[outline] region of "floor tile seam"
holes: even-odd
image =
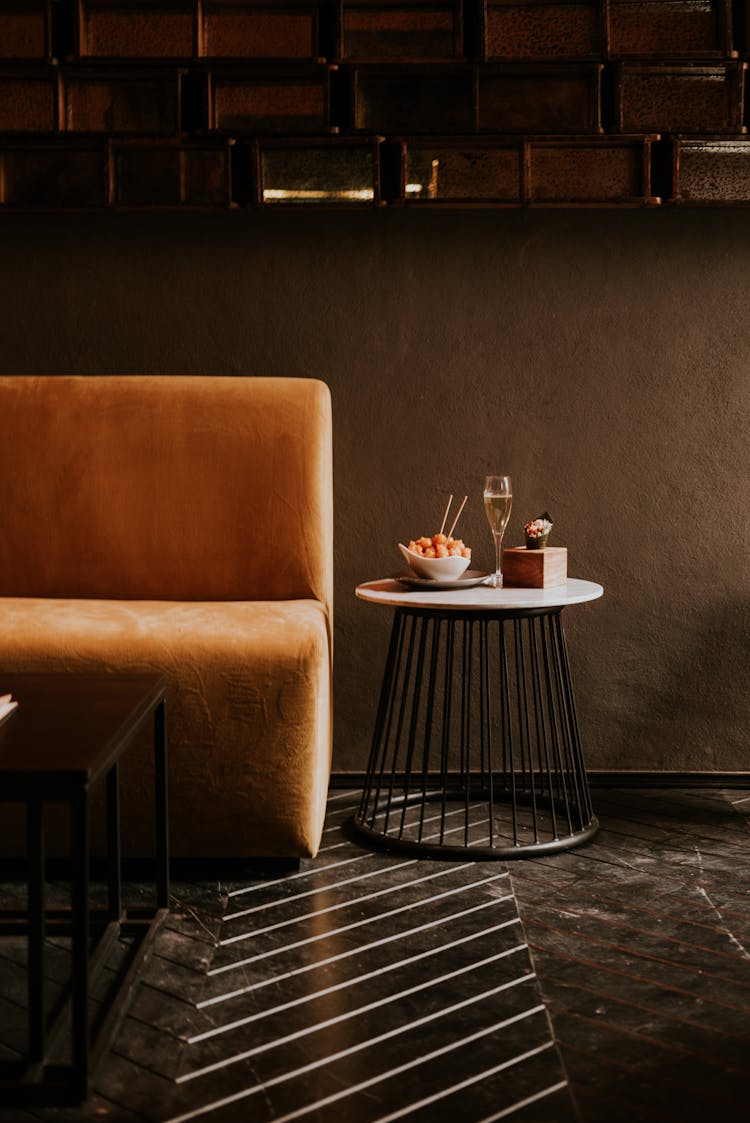
[[[618,996],[599,988],[565,980],[547,970],[538,976],[543,990],[546,985],[580,992],[616,1005],[631,1008],[647,1014],[653,1014],[664,1020],[697,1029],[733,1041],[750,1045],[750,1024],[748,1034],[742,1035],[725,1030],[704,1021],[699,1022],[692,1019],[671,1013],[657,1007],[652,1007],[636,1001]],[[710,998],[702,999],[696,997],[693,1003],[697,1006],[715,1005]],[[750,1074],[750,1060],[747,1070]]]
[[[143,1059],[139,1059],[126,1052],[115,1043],[110,1050],[110,1055],[138,1070],[138,1077],[141,1073],[164,1082],[165,1097],[173,1097],[176,1089],[174,1076],[172,1071],[168,1072],[164,1071],[158,1067],[160,1061],[156,1060],[150,1062]],[[176,1063],[169,1062],[169,1068],[176,1071]],[[125,1105],[129,1110],[133,1110],[132,1106]],[[135,1074],[133,1079],[137,1078]]]
[[[710,808],[714,805],[721,807],[725,806],[727,796],[741,796],[749,790],[743,786],[720,787],[706,786],[675,787],[671,786],[635,786],[625,787],[596,785],[596,792],[615,802],[631,802],[634,796],[642,805],[653,804],[663,804],[670,808],[679,807],[682,802],[693,805],[697,804]],[[631,800],[626,799],[630,794]]]
[[[420,834],[429,823],[440,823],[440,830],[432,832],[423,837],[422,842],[432,842],[449,834],[454,834],[472,827],[480,827],[490,821],[487,817],[468,823],[466,817],[469,811],[481,813],[486,810],[486,804],[476,804],[462,805],[456,809],[438,814],[426,815],[426,811],[431,810],[427,805],[421,804],[419,808],[415,806],[405,806],[405,812],[415,811],[413,815],[399,813],[399,806],[393,811],[387,805],[383,811],[375,810],[367,822],[379,832],[397,837],[406,828],[419,828]],[[464,822],[447,829],[445,823],[447,819],[452,819],[456,815],[465,815]],[[392,832],[388,830],[387,824],[392,819],[395,824]],[[384,820],[384,828],[378,828],[376,824],[379,819]]]
[[[546,924],[540,920],[536,919],[532,922],[536,927],[568,937],[572,936],[578,941],[608,948],[621,954],[632,956],[651,962],[661,963],[671,968],[681,970],[696,971],[695,965],[685,964],[649,953],[644,952],[633,946],[619,945],[594,936],[572,933],[566,929]],[[702,976],[735,986],[745,988],[750,986],[735,979],[728,979],[722,975],[706,971],[701,967]],[[530,947],[534,947],[534,941],[530,940],[527,932],[527,941]]]
[[[351,912],[364,922],[362,906],[369,904],[373,897],[356,897],[331,907],[324,907],[311,913],[298,914],[279,923],[236,933],[215,945],[215,952],[234,948],[238,953],[244,949],[240,946],[259,937],[263,938],[263,943],[268,943],[270,938],[278,937],[283,946],[291,946],[298,935],[303,935],[306,929],[322,935],[319,918],[332,918],[333,922],[325,931],[331,933],[349,930],[349,923],[340,928],[338,921],[347,921],[347,914]],[[422,911],[441,897],[433,893],[428,896],[416,896],[394,909],[384,911],[372,911],[369,919],[372,923],[409,910]],[[403,889],[412,889],[413,885],[391,887],[394,894]],[[509,891],[497,900],[512,901],[512,896]],[[468,888],[474,888],[479,883],[470,882]],[[460,884],[453,890],[460,893]],[[300,933],[290,931],[299,927]],[[432,875],[428,881],[435,881]]]
[[[16,1000],[9,995],[5,994],[1,996],[0,1000],[11,1006],[16,1010],[26,1012],[27,1008],[26,1001],[25,1002],[26,996],[24,993],[24,1000],[21,1002]],[[61,993],[64,988],[65,987],[61,985],[60,988]],[[45,985],[49,980],[45,979]]]
[[[716,905],[706,901],[705,895],[701,891],[702,886],[694,886],[692,894],[680,894],[672,893],[660,895],[660,900],[665,900],[675,905],[681,905],[700,910],[704,916],[716,916],[716,906],[721,910],[722,914],[741,921],[750,921],[750,899],[748,903],[748,912],[740,912],[736,909],[729,909],[723,904]],[[534,892],[532,888],[527,890],[526,886],[531,884],[525,876],[523,881],[520,885],[516,882],[516,893],[524,904],[531,904],[530,898]],[[703,920],[691,920],[683,914],[677,918],[687,924],[703,925]],[[554,891],[558,896],[566,896],[569,889],[565,887]],[[640,886],[632,885],[631,892],[638,893]],[[572,892],[574,887],[570,886],[570,896],[580,895]],[[543,897],[539,894],[536,899],[543,903]],[[534,884],[543,884],[539,878]],[[611,882],[607,882],[603,879],[603,884],[611,885]],[[592,884],[593,879],[589,879],[587,884]],[[667,912],[663,915],[672,915]],[[644,894],[640,893],[641,899]]]
[[[141,1112],[134,1110],[132,1106],[115,1097],[109,1093],[105,1094],[97,1090],[94,1084],[94,1093],[107,1104],[113,1105],[120,1111],[127,1112],[128,1123],[132,1120],[144,1123],[154,1123],[153,1118],[142,1114]],[[34,1116],[33,1118],[41,1123],[48,1123],[50,1116],[46,1115],[46,1121],[44,1116]]]
[[[182,1002],[188,1005],[192,1011],[200,1009],[200,994],[204,992],[208,983],[205,977],[198,981],[196,986],[181,990],[171,989],[166,985],[160,983],[152,978],[141,976],[138,980],[138,985],[145,987],[156,994],[162,996],[169,1001]]]
[[[126,1013],[123,1025],[129,1020],[165,1036],[176,1043],[186,1044],[187,1040],[177,1031],[171,1027],[156,1023],[150,1020],[146,1017],[135,1012],[131,1003]]]
[[[307,918],[300,925],[300,933],[284,932],[280,930],[259,933],[264,938],[262,948],[255,956],[235,960],[231,958],[232,954],[243,954],[247,949],[241,946],[244,941],[237,940],[230,944],[217,945],[216,952],[221,961],[219,967],[213,968],[207,972],[209,977],[225,973],[236,966],[262,960],[309,945],[364,927],[373,926],[401,914],[416,915],[421,914],[435,903],[442,903],[446,896],[459,891],[455,890],[448,894],[439,894],[418,900],[365,918],[355,911],[359,918],[355,921],[322,930]],[[513,895],[509,893],[493,899],[497,905],[505,905],[517,915]],[[293,934],[296,938],[288,939]]]
[[[699,847],[705,858],[706,873],[712,876],[720,876],[725,871],[726,863],[734,861],[738,847],[744,847],[747,842],[747,836],[738,831],[731,837],[718,840],[691,833],[678,837],[674,836],[667,842],[657,839],[640,838],[625,830],[615,831],[605,826],[600,829],[600,844],[608,850],[626,853],[635,858],[644,859],[651,855],[661,864],[675,864],[679,870],[689,861]]]
[[[647,800],[665,799],[670,803],[675,798],[713,802],[722,802],[721,797],[726,793],[743,792],[750,791],[750,785],[719,787],[711,785],[676,785],[669,783],[661,785],[651,785],[634,787],[614,784],[599,790],[628,794],[637,792],[638,797]],[[743,769],[740,774],[745,775]]]
[[[572,910],[574,916],[605,927],[609,926],[619,928],[625,932],[633,932],[637,938],[653,938],[659,941],[694,951],[703,952],[712,957],[736,963],[744,963],[749,972],[746,984],[738,981],[738,985],[750,987],[750,957],[747,953],[727,952],[711,948],[707,946],[664,934],[659,932],[614,920]],[[545,925],[535,916],[531,916],[531,922],[569,935],[572,930],[554,925]],[[596,938],[576,929],[573,933],[580,938]],[[533,913],[535,909],[541,910],[542,906],[525,904],[527,911]],[[727,937],[731,941],[725,930],[717,925],[715,931]],[[559,912],[564,918],[569,918],[566,910],[550,910]]]
[[[553,1046],[551,1042],[546,1042],[534,1049],[525,1051],[517,1056],[484,1070],[465,1079],[457,1084],[451,1085],[417,1101],[412,1102],[385,1116],[380,1116],[371,1123],[392,1123],[396,1120],[440,1101],[481,1081],[490,1079],[499,1073],[542,1053]],[[512,1109],[517,1110],[519,1104],[514,1104]]]
[[[570,895],[578,898],[617,902],[616,898],[607,897],[595,892],[576,892],[583,885],[590,886],[594,880],[611,886],[611,881],[603,878],[582,879],[562,884],[558,887],[551,883],[549,878],[530,876],[525,870],[523,874],[516,882],[516,892],[518,896],[528,898],[533,894],[535,886],[548,889],[551,895],[558,896],[562,899]],[[683,904],[687,907],[700,910],[705,915],[715,915],[716,906],[708,903],[702,894],[678,896],[671,892],[666,898],[663,893],[657,895],[660,900],[666,900],[676,905]],[[720,906],[723,913],[742,920],[750,920],[750,910],[746,913]],[[641,911],[658,915],[673,917],[673,913],[660,913],[642,906],[632,905],[633,911]],[[683,922],[701,925],[702,921],[685,917]],[[695,887],[695,894],[699,887]]]
[[[577,853],[573,850],[556,856],[552,859],[543,859],[554,868],[557,863],[562,870],[573,868],[579,869],[582,875],[591,871],[592,877],[602,877],[600,869],[606,870],[607,874],[620,873],[624,870],[652,880],[660,876],[665,882],[673,882],[680,886],[685,878],[671,875],[661,870],[657,871],[646,865],[638,866],[624,860],[620,851],[605,855],[600,848],[595,851],[589,847],[584,853],[583,849]]]
[[[602,833],[622,837],[636,843],[653,843],[669,849],[691,849],[693,841],[697,839],[707,846],[709,852],[715,848],[720,852],[745,838],[746,832],[743,828],[742,816],[738,815],[727,825],[704,825],[676,820],[671,826],[665,826],[663,819],[651,824],[635,818],[631,820],[624,817],[611,816],[596,806]]]
[[[648,1088],[639,1089],[636,1079],[644,1073],[642,1063],[633,1063],[614,1056],[611,1052],[603,1055],[600,1050],[593,1050],[562,1037],[559,1042],[562,1049],[593,1064],[599,1071],[607,1068],[614,1069],[628,1084],[629,1093],[640,1108],[640,1097],[649,1095]],[[677,1078],[666,1077],[664,1072],[659,1072],[659,1084],[661,1088],[675,1086],[684,1090],[685,1084]],[[593,1090],[592,1086],[573,1076],[570,1080],[571,1085]],[[570,1015],[570,1019],[575,1021],[574,1015]]]
[[[721,1060],[714,1060],[706,1054],[674,1044],[652,1036],[638,1033],[619,1024],[608,1021],[604,1022],[583,1014],[560,1003],[554,998],[549,998],[549,1006],[554,1022],[555,1016],[565,1016],[599,1028],[604,1025],[609,1032],[648,1046],[650,1050],[656,1049],[695,1060],[745,1077],[750,1071],[726,1064]],[[649,1059],[653,1059],[653,1051]]]
[[[204,944],[208,946],[212,946],[215,938],[214,932],[206,927],[205,929],[206,935],[196,935],[194,932],[186,931],[181,928],[177,928],[168,923],[170,917],[168,916],[162,926],[160,931],[164,933],[165,937],[175,939],[185,939],[195,944]],[[223,918],[220,916],[216,916],[216,929],[220,927]],[[184,920],[194,925],[195,921],[192,917],[184,916]]]
[[[211,954],[198,969],[173,959],[164,957],[158,950],[158,934],[157,932],[156,948],[149,957],[146,966],[146,970],[150,970],[158,959],[162,959],[172,966],[184,970],[189,970],[194,977],[191,981],[196,987],[205,985],[209,976],[209,970],[218,950],[215,942],[211,948]],[[129,1008],[135,1007],[137,999],[137,990],[141,987],[146,987],[158,994],[164,994],[173,999],[174,1002],[186,1004],[194,1011],[196,1007],[194,999],[185,996],[185,983],[181,984],[179,992],[167,986],[158,986],[153,980],[146,977],[141,969],[136,985],[136,990],[129,1004]]]
[[[281,953],[337,936],[354,929],[399,915],[413,908],[413,903],[398,907],[371,917],[367,917],[338,928],[333,928],[322,933],[286,944],[279,948],[273,948],[245,958],[222,965],[209,971],[207,975],[211,977],[244,967]],[[422,900],[420,906],[427,905],[437,901],[497,880],[506,874],[502,874],[456,887]]]
[[[639,855],[630,851],[625,852],[623,848],[606,850],[602,844],[596,851],[590,850],[586,853],[571,856],[586,864],[582,869],[591,869],[593,877],[602,877],[598,869],[604,869],[609,873],[626,871],[639,877],[646,877],[652,880],[658,879],[668,884],[683,885],[688,879],[686,874],[698,872],[697,867],[684,867],[680,865],[669,865],[664,861],[654,856],[653,850],[648,850]],[[726,876],[726,870],[716,872],[718,876]]]
[[[617,805],[647,807],[652,805],[663,806],[670,810],[672,814],[677,814],[681,808],[697,806],[705,808],[707,812],[714,813],[714,809],[725,808],[727,795],[741,797],[748,790],[744,787],[721,788],[710,786],[697,786],[685,787],[633,785],[628,787],[608,786],[596,784],[591,787],[601,798]]]
[[[279,884],[287,884],[294,880],[298,880],[310,876],[316,872],[337,868],[343,865],[352,864],[359,861],[363,861],[373,856],[373,852],[367,852],[328,862],[324,865],[320,865],[291,873],[283,877],[260,881],[255,884],[230,891],[227,894],[228,900],[251,893],[263,888],[269,888]],[[340,843],[336,848],[343,847],[346,843]]]
[[[609,824],[600,822],[597,838],[600,845],[611,847],[615,839],[627,841],[629,853],[636,856],[642,853],[646,855],[655,853],[663,860],[668,860],[671,855],[684,855],[692,851],[696,843],[702,843],[702,852],[713,864],[731,859],[733,853],[736,853],[736,847],[730,842],[724,847],[714,845],[720,840],[704,838],[691,832],[684,832],[685,843],[680,845],[680,840],[672,836],[671,840],[647,838],[624,830],[615,830]],[[736,832],[739,840],[741,832]],[[707,870],[713,871],[710,865]]]
[[[557,1040],[553,1018],[546,998],[533,947],[529,941],[529,935],[522,911],[522,903],[519,898],[515,882],[517,875],[515,868],[511,869],[509,865],[510,883],[522,933],[528,949],[531,966],[535,977],[537,990],[543,1004],[548,1033],[555,1050],[559,1065],[566,1082],[569,1084],[569,1075],[564,1055]],[[578,1114],[578,1109],[571,1092],[571,1098]]]
[[[297,1078],[326,1065],[379,1043],[398,1034],[390,1032],[328,1056],[314,1060],[300,1068],[279,1074],[250,1089],[246,1089],[200,1108],[169,1119],[165,1123],[184,1123],[201,1115],[267,1090],[286,1081]],[[474,1033],[456,1042],[451,1042],[430,1054],[421,1055],[395,1070],[391,1069],[368,1080],[366,1086],[416,1066],[479,1038],[531,1016],[544,1009],[542,1004]],[[465,1001],[440,1012],[439,1016],[444,1016],[477,1000]],[[435,1019],[435,1014],[412,1023],[412,1029]],[[342,1091],[342,1095],[350,1094],[361,1087],[352,1086]],[[283,1123],[280,1118],[274,1123]]]
[[[404,999],[447,981],[469,973],[482,966],[505,957],[504,951],[479,963],[473,963],[448,973],[441,977],[416,984],[412,987],[329,1018],[313,1022],[279,1038],[274,1038],[199,1069],[194,1069],[178,1080],[180,1084],[201,1077],[290,1044],[304,1038],[373,1012],[386,1006],[396,1005]],[[506,991],[534,978],[531,971],[503,983],[499,990]],[[434,1017],[441,1017],[440,1012],[435,1012]],[[402,1032],[408,1032],[407,1026]]]
[[[633,1116],[640,1122],[640,1116],[644,1108],[642,1099],[650,1095],[655,1087],[659,1093],[667,1093],[679,1099],[687,1094],[685,1080],[678,1074],[673,1077],[659,1068],[652,1068],[642,1063],[629,1063],[621,1061],[610,1054],[576,1045],[562,1037],[561,1046],[564,1051],[586,1060],[601,1074],[606,1067],[613,1069],[629,1080],[627,1094],[638,1109],[638,1114]],[[715,1108],[722,1107],[732,1108],[732,1102],[725,1100],[717,1105],[715,1088],[711,1087],[704,1090],[696,1083],[689,1087],[688,1095],[692,1104],[703,1103],[701,1119],[716,1118]],[[572,1076],[571,1084],[584,1093],[590,1090],[596,1094],[596,1089]],[[665,1123],[677,1123],[673,1115],[666,1119],[660,1109],[657,1118]],[[606,1090],[598,1094],[605,1096],[610,1103],[611,1097]],[[575,1015],[571,1014],[569,1019],[576,1020]]]
[[[741,839],[745,837],[744,832],[738,830],[731,832],[734,837],[723,839],[698,834],[694,831],[674,831],[663,837],[650,837],[628,829],[625,823],[620,829],[612,825],[613,821],[599,817],[598,845],[612,846],[614,839],[627,841],[629,851],[634,854],[655,852],[664,856],[690,853],[696,843],[700,844],[704,854],[716,863],[731,857]]]
[[[536,952],[543,956],[551,956],[577,967],[583,967],[590,971],[608,973],[641,984],[651,986],[687,997],[696,1002],[707,1002],[718,1009],[724,1009],[743,1014],[750,1014],[750,1007],[738,1006],[715,998],[705,999],[698,993],[645,976],[621,970],[612,966],[592,960],[569,955],[552,948],[535,943],[531,941],[528,945],[533,958]],[[545,967],[537,965],[537,975],[541,981],[551,973]]]
[[[201,959],[197,959],[192,963],[176,958],[174,954],[165,955],[164,952],[155,949],[150,956],[151,961],[158,961],[178,970],[189,972],[193,974],[203,975],[206,965],[213,959],[213,955],[206,957],[205,962],[201,962]],[[210,950],[215,951],[215,944]]]
[[[533,1094],[514,1104],[509,1107],[489,1116],[485,1116],[479,1123],[497,1123],[497,1121],[504,1118],[508,1118],[511,1113],[516,1114],[517,1112],[547,1096],[561,1090],[567,1086],[567,1082],[566,1081],[553,1085],[539,1092]]]
[[[599,1112],[599,1117],[603,1119],[609,1118],[609,1106],[611,1098],[606,1089],[598,1088],[594,1085],[572,1078],[570,1087],[572,1096],[576,1099],[580,1098],[586,1105],[587,1110],[581,1111],[580,1118],[584,1120],[594,1118],[590,1115],[592,1104],[599,1106],[603,1104],[603,1108]],[[654,1110],[643,1104],[642,1099],[636,1097],[633,1101],[624,1100],[631,1105],[629,1114],[631,1119],[637,1119],[637,1123],[675,1123],[674,1117],[667,1118],[661,1110]]]
[[[109,1050],[110,1054],[118,1058],[134,1068],[164,1083],[165,1091],[174,1092],[175,1084],[174,1079],[145,1064],[122,1051],[118,1045],[119,1033]],[[94,1089],[97,1093],[112,1099],[112,1091],[103,1092],[99,1090],[96,1078],[94,1084]],[[133,1109],[126,1104],[119,1105],[132,1111]],[[100,1072],[104,1073],[106,1065],[102,1064]]]
[[[430,873],[418,878],[393,886],[388,886],[370,893],[361,894],[351,900],[337,903],[269,925],[263,928],[254,929],[246,933],[231,937],[225,941],[219,940],[217,947],[227,947],[244,940],[250,940],[256,937],[336,912],[361,905],[363,902],[375,900],[391,893],[397,893],[451,874],[453,870],[449,869]],[[456,867],[459,871],[470,867],[465,863]],[[415,901],[413,907],[419,907],[421,901]]]
[[[660,900],[684,910],[686,906],[696,911],[696,916],[685,916],[684,911],[676,914],[646,904],[630,904],[633,893],[638,894],[638,901],[649,900],[641,891],[642,886],[623,882],[623,897],[617,897],[597,892],[593,882],[612,888],[612,882],[603,878],[580,879],[573,883],[552,884],[548,878],[527,876],[516,881],[515,893],[521,898],[537,898],[541,902],[560,900],[569,897],[579,901],[601,901],[623,908],[623,902],[635,912],[641,912],[656,916],[665,916],[686,924],[704,925],[703,917],[715,915],[715,905],[707,902],[700,886],[695,886],[693,893],[685,896],[674,894],[654,893],[651,905]],[[748,899],[748,913],[726,910],[741,920],[750,920],[750,898]]]
[[[216,890],[215,899],[211,907],[206,904],[197,904],[190,901],[188,895],[183,892],[178,893],[172,888],[170,892],[170,912],[164,923],[163,928],[168,929],[171,921],[182,919],[191,919],[201,923],[201,917],[216,921],[220,920],[225,906],[222,899],[224,894]]]
[[[382,851],[360,849],[346,857],[320,865],[320,858],[323,853],[348,847],[355,851],[355,844],[345,840],[318,851],[318,857],[311,860],[309,867],[281,877],[260,880],[254,885],[245,886],[238,889],[232,889],[227,894],[228,903],[232,898],[256,892],[264,888],[272,888],[278,885],[288,885],[302,878],[326,873],[330,870],[337,869],[342,866],[350,866],[359,861],[374,861],[380,858],[379,865],[384,869],[387,858]],[[435,866],[446,865],[448,862],[436,862]],[[317,865],[312,865],[313,860]]]
[[[339,960],[361,954],[374,948],[383,946],[464,918],[473,913],[497,906],[503,900],[491,899],[447,915],[442,916],[418,926],[394,933],[371,942],[296,968],[287,970],[270,979],[263,980],[198,1003],[198,1008],[208,1007],[246,994],[285,979],[323,968]],[[513,919],[518,920],[517,913]]]
[[[225,914],[222,918],[222,926],[230,922],[267,909],[279,907],[297,900],[323,892],[327,893],[374,877],[381,876],[387,877],[396,869],[401,869],[414,864],[420,859],[410,859],[410,860],[386,867],[382,866],[359,875],[329,884],[317,885],[301,893],[292,893],[272,901],[266,902],[238,912]]]
[[[686,822],[684,816],[673,816],[667,826],[664,819],[655,815],[621,814],[607,810],[607,803],[597,799],[596,804],[596,815],[602,831],[606,831],[643,842],[663,842],[669,844],[671,840],[684,839],[690,842],[697,837],[711,843],[731,843],[733,839],[743,838],[745,833],[742,828],[743,816],[739,813],[728,810],[725,817],[729,822],[716,823]],[[649,838],[650,831],[656,834],[656,838]]]
[[[223,1027],[223,1033],[284,1011],[370,981],[374,978],[411,966],[415,963],[451,951],[476,939],[480,939],[509,927],[520,922],[517,915],[509,919],[482,931],[465,936],[453,941],[388,964],[360,975],[356,975],[325,987],[311,994],[307,994],[261,1011],[254,1011],[253,1014]],[[514,954],[527,948],[526,942],[522,942],[504,950],[504,955]],[[187,1040],[191,1044],[211,1036],[219,1036],[218,1031],[211,1031]]]
[[[577,893],[571,889],[562,891],[552,890],[549,896],[538,896],[532,899],[531,893],[526,888],[521,894],[524,898],[524,907],[537,907],[542,908],[550,904],[555,905],[558,901],[562,908],[567,899],[572,898],[576,901],[583,902],[590,901],[613,905],[617,908],[627,908],[630,912],[677,922],[683,924],[714,931],[717,927],[715,918],[718,907],[722,915],[743,920],[750,918],[740,913],[703,902],[706,899],[699,895],[694,902],[685,902],[700,908],[706,915],[714,918],[714,924],[708,924],[704,921],[666,911],[660,911],[633,904],[625,905],[616,898],[609,897],[594,893]]]
[[[694,920],[666,912],[661,913],[634,905],[628,910],[624,906],[621,915],[602,916],[596,909],[588,910],[584,907],[586,898],[579,898],[580,904],[574,903],[566,907],[565,902],[556,897],[552,899],[532,898],[525,894],[523,901],[518,907],[528,910],[530,914],[536,911],[569,919],[577,918],[606,926],[619,926],[624,930],[633,930],[645,936],[662,936],[663,928],[658,925],[660,919],[687,930],[700,929],[694,934],[700,938],[703,932],[722,936],[735,948],[735,952],[716,950],[716,954],[729,955],[733,960],[739,952],[739,958],[750,959],[750,955],[744,947],[739,937],[750,943],[750,930],[746,933],[743,925],[737,926],[731,913],[716,906],[707,908],[714,921],[711,925],[704,920]],[[705,946],[684,938],[663,936],[664,940],[672,940],[687,947],[701,948]],[[648,927],[646,922],[641,929],[637,923],[640,918],[651,919],[657,922],[657,928]],[[587,898],[594,901],[601,900],[607,903],[607,898]],[[726,920],[732,921],[732,931],[729,931]],[[637,915],[628,916],[628,911]]]

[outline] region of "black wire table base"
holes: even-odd
[[[353,821],[354,829],[370,843],[381,848],[434,858],[512,859],[552,853],[581,844],[593,837],[597,830],[582,753],[560,607],[542,609],[473,611],[433,608],[396,607],[362,799]]]

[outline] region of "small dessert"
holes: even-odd
[[[546,546],[553,524],[551,517],[548,512],[544,512],[543,514],[524,525],[525,543],[527,549],[542,549]]]

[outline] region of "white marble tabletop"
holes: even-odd
[[[591,601],[602,596],[604,591],[602,586],[594,582],[571,578],[561,585],[542,589],[532,588],[494,588],[483,585],[470,586],[464,589],[431,589],[411,588],[394,579],[386,578],[364,583],[358,586],[355,591],[357,597],[368,602],[406,608],[425,608],[487,610],[550,608]]]

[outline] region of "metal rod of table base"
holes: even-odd
[[[119,792],[119,764],[116,760],[106,777],[107,809],[107,868],[108,890],[108,914],[110,920],[119,921],[122,910],[121,846]]]
[[[72,926],[72,1065],[75,1092],[84,1100],[88,1098],[89,1086],[90,1032],[88,1001],[89,960],[89,830],[88,793],[85,789],[75,793],[71,801],[71,838],[72,872],[71,896]]]
[[[43,802],[37,799],[30,799],[27,808],[28,908],[28,1055],[30,1063],[40,1063],[44,1061],[46,1046],[45,973],[44,952],[45,928],[45,850]]]
[[[592,811],[559,607],[491,612],[413,609],[396,607],[363,794],[353,825],[374,844],[410,853],[449,857],[506,858],[556,852],[592,838],[598,825]]]
[[[165,909],[169,907],[169,826],[167,780],[167,752],[166,702],[163,698],[154,712],[154,758],[155,776],[156,888],[158,908]]]

